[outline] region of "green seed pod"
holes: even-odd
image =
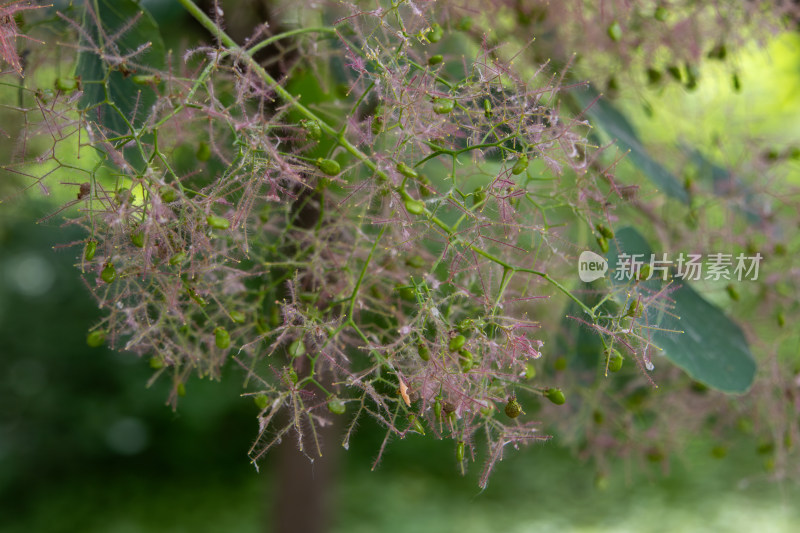
[[[513,394],[509,399],[505,407],[504,412],[508,417],[513,419],[524,413],[521,406]]]
[[[442,410],[442,404],[441,399],[437,396],[434,403],[434,412],[436,419],[440,419],[441,418]]]
[[[416,200],[412,198],[407,198],[404,203],[406,209],[410,214],[415,215],[419,215],[423,214],[425,209],[425,205],[422,201]]]
[[[263,394],[259,394],[254,397],[254,402],[256,406],[257,406],[259,410],[264,410],[267,406],[269,402],[267,396]]]
[[[423,425],[419,419],[416,415],[412,413],[408,417],[410,424],[411,429],[416,432],[422,435],[425,435],[425,430]]]
[[[97,241],[93,240],[89,240],[86,244],[84,254],[84,260],[90,261],[94,258],[96,251],[97,245]]]
[[[613,372],[617,372],[622,369],[623,363],[623,356],[614,348],[606,350],[606,362],[608,371]]]
[[[417,347],[418,349],[418,354],[420,358],[421,359],[426,362],[430,360],[430,351],[426,345],[424,343],[420,342]]]
[[[212,154],[211,149],[208,143],[202,140],[198,145],[196,152],[196,158],[200,161],[206,162],[210,159]]]
[[[458,441],[456,447],[456,458],[458,463],[462,463],[464,459],[465,455],[465,445],[464,441]]]
[[[169,264],[174,266],[182,264],[187,258],[187,254],[183,252],[179,252],[175,254],[168,260]]]
[[[319,122],[315,120],[302,120],[301,123],[306,132],[307,138],[314,140],[319,140],[322,136],[322,131],[321,126]]]
[[[606,238],[602,236],[597,236],[596,241],[600,249],[604,254],[609,252],[609,246],[608,242]]]
[[[530,380],[534,379],[537,373],[535,368],[533,364],[529,362],[529,363],[526,364],[525,375],[526,379]]]
[[[473,198],[473,205],[477,205],[485,201],[486,197],[486,193],[484,189],[479,186],[474,190],[472,194]]]
[[[600,234],[607,239],[613,239],[615,235],[613,231],[609,228],[602,224],[597,224],[595,227]]]
[[[217,347],[221,349],[225,349],[229,347],[231,341],[229,332],[225,328],[221,327],[217,327],[214,331],[215,337],[215,342]]]
[[[177,194],[176,190],[172,187],[168,185],[164,185],[158,188],[158,192],[160,197],[163,202],[168,203],[174,202],[177,198]]]
[[[460,364],[463,371],[467,372],[472,369],[475,363],[472,352],[471,351],[464,349],[459,350],[460,360]]]
[[[328,410],[332,413],[338,415],[343,415],[346,411],[346,405],[342,400],[335,396],[331,396],[327,403]]]
[[[138,231],[131,234],[130,238],[133,245],[139,248],[143,248],[145,244],[145,236],[143,231]]]
[[[442,62],[444,57],[440,54],[439,54],[431,56],[428,60],[428,65],[433,66]]]
[[[101,279],[106,283],[110,283],[114,281],[117,275],[114,264],[108,261],[105,265],[100,275]]]
[[[632,300],[630,304],[626,313],[626,316],[631,317],[638,317],[640,313],[640,308],[639,310],[640,305],[638,299]]]
[[[156,370],[163,368],[165,365],[165,363],[163,359],[154,356],[150,358],[149,363],[150,368]]]
[[[55,80],[55,88],[61,92],[70,93],[78,88],[78,84],[76,78],[62,78],[60,77]]]
[[[654,17],[657,21],[662,22],[666,21],[668,17],[669,12],[668,11],[664,6],[658,6],[655,11],[654,13]]]
[[[448,114],[453,111],[455,105],[455,101],[450,98],[435,98],[433,102],[433,109],[435,113],[441,115]]]
[[[558,388],[550,388],[545,391],[545,397],[553,403],[557,405],[563,405],[565,402],[565,396],[562,391]]]
[[[135,75],[131,77],[131,81],[138,85],[146,85],[157,84],[161,82],[160,76],[156,75]]]
[[[303,356],[306,352],[306,347],[301,339],[297,339],[291,343],[288,348],[288,353],[291,357],[295,358]]]
[[[295,369],[291,366],[289,366],[286,371],[286,373],[291,383],[296,384],[298,381],[298,375]]]
[[[615,42],[619,42],[623,35],[623,31],[621,26],[618,21],[613,21],[607,30],[608,36]]]
[[[733,284],[729,284],[726,286],[726,290],[731,300],[735,301],[739,301],[740,297],[738,291],[734,286]]]
[[[316,165],[320,170],[320,171],[329,176],[336,176],[341,172],[341,168],[338,162],[334,160],[328,159],[324,159],[320,157],[316,161]]]
[[[483,104],[484,110],[484,114],[486,118],[491,118],[493,115],[493,110],[492,105],[489,99],[484,99]]]
[[[451,352],[455,352],[460,350],[464,346],[466,342],[466,337],[462,335],[458,335],[450,339],[448,347]]]
[[[237,310],[233,310],[229,313],[231,320],[235,323],[244,323],[246,320],[246,316],[244,313]]]
[[[186,388],[183,382],[177,384],[176,391],[178,396],[183,398],[186,394]]]
[[[421,174],[418,179],[419,183],[419,193],[420,197],[425,198],[429,198],[432,194],[431,190],[432,186],[430,180],[426,176]]]
[[[517,160],[513,166],[511,171],[513,175],[518,175],[526,171],[528,167],[529,163],[529,159],[526,154],[522,154]]]
[[[402,162],[396,164],[397,171],[404,176],[415,179],[419,177],[418,173],[406,164]]]
[[[206,217],[206,221],[209,226],[215,229],[225,230],[230,227],[230,221],[226,218],[214,215],[209,215]]]
[[[384,125],[384,121],[382,116],[377,115],[373,117],[371,128],[373,135],[378,135],[383,131]]]
[[[430,42],[435,43],[439,42],[443,36],[443,29],[438,23],[434,23],[429,30],[427,34],[427,37]]]
[[[650,278],[651,274],[651,268],[649,264],[643,264],[639,270],[638,275],[638,279],[641,280],[645,280]]]
[[[88,333],[86,340],[88,346],[94,348],[102,346],[105,342],[107,334],[105,330],[96,330]]]

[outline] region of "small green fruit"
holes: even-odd
[[[434,403],[434,413],[437,420],[441,418],[442,410],[442,404],[441,399],[437,396]]]
[[[511,171],[513,175],[518,175],[526,171],[529,165],[529,159],[526,154],[522,154],[513,166]]]
[[[143,248],[145,244],[145,236],[143,231],[138,231],[131,234],[130,238],[133,245],[139,248]]]
[[[615,233],[609,228],[602,224],[597,224],[595,227],[600,234],[607,239],[613,239],[615,235]]]
[[[408,417],[412,430],[422,435],[425,435],[425,430],[423,425],[419,419],[416,415],[412,413]]]
[[[456,447],[456,458],[458,463],[462,463],[464,459],[465,455],[465,445],[464,441],[458,441]]]
[[[460,360],[460,364],[463,371],[467,372],[472,369],[475,364],[472,352],[471,351],[464,349],[459,350]]]
[[[336,396],[332,396],[327,403],[328,410],[332,413],[338,415],[343,415],[346,411],[346,406],[344,402]]]
[[[417,347],[418,349],[418,354],[420,358],[421,359],[426,362],[430,360],[430,351],[426,345],[424,343],[420,342]]]
[[[618,21],[613,21],[607,30],[608,36],[615,42],[619,42],[623,35],[622,27],[620,25]]]
[[[316,165],[320,170],[320,171],[329,176],[336,176],[341,172],[341,168],[338,162],[334,160],[328,159],[318,158],[316,161]]]
[[[161,82],[160,76],[156,75],[135,75],[130,78],[132,82],[138,85],[146,85],[157,84]]]
[[[187,258],[187,254],[183,252],[181,252],[174,254],[169,260],[169,264],[174,266],[182,264]]]
[[[491,102],[488,99],[484,99],[483,104],[484,110],[484,114],[486,118],[491,118],[493,115],[493,110]]]
[[[537,374],[536,369],[532,363],[528,363],[526,364],[525,375],[526,379],[531,380],[535,378],[536,374]]]
[[[597,236],[596,240],[600,249],[604,254],[609,252],[610,248],[608,242],[606,238],[602,236]]]
[[[246,315],[242,312],[236,310],[232,310],[229,314],[231,319],[234,323],[244,323],[246,320]]]
[[[623,356],[614,348],[606,350],[606,360],[608,371],[613,372],[617,372],[622,369],[623,363]]]
[[[230,226],[230,221],[226,218],[214,215],[209,215],[206,217],[206,221],[209,226],[215,229],[224,230],[228,229]]]
[[[96,348],[102,346],[105,342],[107,334],[105,330],[96,330],[90,332],[87,336],[86,342],[89,347]]]
[[[168,185],[164,185],[159,188],[158,192],[160,197],[163,202],[168,203],[174,202],[177,198],[177,194],[176,190],[172,187]]]
[[[464,346],[466,342],[466,337],[462,335],[458,335],[450,339],[448,347],[451,352],[455,352],[460,350]]]
[[[396,165],[397,171],[404,176],[415,179],[419,177],[419,174],[405,163],[401,162]]]
[[[165,363],[163,359],[154,356],[150,358],[149,363],[150,368],[156,370],[163,368],[165,365]]]
[[[291,366],[289,366],[286,371],[286,373],[291,383],[296,384],[298,381],[298,375],[295,369]]]
[[[410,214],[415,215],[419,215],[423,214],[425,209],[425,205],[422,201],[416,200],[412,198],[407,198],[404,203],[406,209]]]
[[[558,388],[550,388],[545,391],[545,397],[553,403],[557,405],[563,405],[565,402],[565,396],[562,391]]]
[[[649,264],[645,264],[640,267],[638,274],[638,279],[641,280],[646,280],[650,278],[651,274],[651,268]]]
[[[196,152],[196,156],[198,160],[204,162],[209,160],[212,154],[211,149],[208,143],[202,140],[198,145]]]
[[[114,264],[108,261],[105,265],[100,275],[101,279],[106,283],[110,283],[114,281],[117,275]]]
[[[183,397],[186,395],[186,388],[183,382],[177,384],[176,391],[178,396]]]
[[[511,396],[511,397],[505,407],[504,411],[507,416],[512,419],[517,418],[520,414],[524,414],[522,408],[515,396]]]
[[[428,60],[428,65],[433,66],[442,62],[443,60],[443,56],[439,54],[431,56]]]
[[[429,30],[427,34],[427,37],[430,42],[435,43],[439,42],[443,36],[443,29],[438,23],[434,23]]]
[[[740,297],[740,296],[737,289],[735,288],[733,284],[728,284],[726,287],[726,291],[731,300],[735,301],[739,301]]]
[[[97,245],[97,241],[91,240],[86,243],[84,254],[84,260],[90,261],[94,258],[96,251]]]
[[[303,356],[306,352],[306,347],[301,339],[297,339],[290,344],[288,348],[288,352],[291,357],[295,358]]]
[[[433,109],[435,113],[441,115],[448,114],[453,111],[455,104],[455,100],[448,98],[435,98],[433,102]]]
[[[640,313],[640,304],[638,299],[636,300],[632,300],[626,313],[626,316],[631,317],[638,317]]]
[[[267,407],[268,403],[268,398],[267,396],[263,394],[259,394],[254,397],[254,401],[255,405],[260,409],[258,410],[263,410]]]
[[[217,347],[221,349],[225,349],[229,347],[231,341],[229,332],[225,328],[221,327],[217,327],[214,331],[215,337],[215,342]]]
[[[322,135],[322,130],[319,122],[315,120],[304,120],[300,122],[306,131],[307,138],[314,140],[319,140]]]
[[[384,119],[380,116],[377,115],[373,117],[371,128],[373,135],[378,135],[383,131],[384,125]]]

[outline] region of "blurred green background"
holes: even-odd
[[[281,492],[275,454],[270,454],[256,473],[245,454],[255,434],[257,410],[251,399],[239,397],[243,375],[231,364],[221,384],[192,378],[176,413],[164,404],[169,389],[163,381],[146,388],[151,371],[146,361],[103,348],[88,348],[84,336],[101,315],[74,267],[81,247],[53,248],[85,238],[75,229],[61,227],[57,217],[42,225],[33,222],[54,211],[60,199],[37,201],[32,193],[0,206],[0,532],[272,532],[276,497]],[[684,455],[669,457],[669,466],[610,458],[602,472],[555,441],[518,451],[510,449],[483,492],[479,491],[480,457],[464,478],[458,474],[451,444],[417,436],[391,444],[377,471],[370,470],[384,433],[366,421],[360,428],[347,453],[341,453],[334,483],[327,489],[333,501],[333,531],[350,533],[380,531],[482,532],[489,530],[513,532],[616,532],[731,531],[792,532],[800,529],[800,491],[794,482],[780,483],[768,480],[756,442],[746,436],[729,444],[728,456],[718,459],[709,454],[715,443],[697,437]],[[752,122],[743,119],[758,104],[758,135],[783,140],[796,136],[800,117],[796,100],[783,94],[800,80],[797,35],[742,57],[744,95],[735,96],[719,82],[728,75],[705,71],[702,89],[691,95],[679,88],[620,101],[648,139],[682,138],[697,144],[709,143],[722,122],[752,134]],[[179,24],[173,9],[153,12],[163,25]],[[723,114],[733,98],[739,98],[743,115]],[[686,120],[686,108],[692,109],[695,122]],[[644,97],[652,117],[641,111]],[[670,111],[684,109],[683,119]]]

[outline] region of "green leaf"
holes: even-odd
[[[729,393],[744,393],[749,389],[755,377],[756,365],[743,333],[739,326],[726,317],[720,309],[707,301],[688,285],[676,278],[666,296],[660,309],[651,306],[647,314],[647,322],[656,329],[651,330],[653,342],[662,349],[666,357],[689,374],[692,378],[718,390]],[[620,253],[635,254],[644,254],[644,259],[649,260],[652,251],[644,237],[631,227],[617,230],[615,240],[618,250],[612,249],[609,255],[609,273],[615,272]],[[664,282],[652,279],[644,283],[647,288],[654,291],[660,290]],[[620,284],[611,275],[612,282]],[[672,333],[680,330],[684,333]]]
[[[98,0],[94,4],[96,12],[85,12],[83,26],[92,42],[82,38],[81,46],[92,50],[84,50],[79,54],[75,74],[80,77],[84,92],[78,106],[87,113],[88,118],[102,126],[107,137],[111,138],[129,135],[142,126],[157,99],[154,87],[135,83],[134,76],[153,74],[154,70],[163,70],[165,55],[163,42],[157,24],[150,14],[133,0]],[[143,163],[140,153],[129,147],[125,154],[128,161],[138,167]],[[132,55],[129,59],[120,62],[114,61]],[[135,18],[135,22],[130,28],[124,29]]]
[[[689,202],[689,197],[683,186],[671,172],[650,156],[642,144],[633,126],[620,111],[604,98],[591,85],[575,90],[571,93],[576,99],[579,105],[587,109],[586,113],[592,121],[610,137],[614,140],[621,149],[630,151],[629,158],[647,177],[654,185],[667,194],[685,203]]]

